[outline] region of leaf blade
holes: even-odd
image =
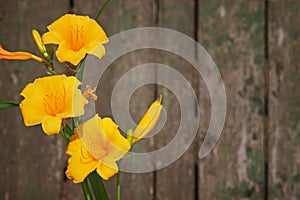
[[[19,103],[12,101],[3,101],[5,102],[0,102],[0,110],[11,108],[18,107],[19,105]]]

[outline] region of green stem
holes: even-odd
[[[87,179],[85,179],[81,184],[82,188],[85,198],[85,200],[92,200],[93,199],[88,185]]]
[[[52,64],[45,60],[42,60],[42,63],[46,66],[47,70],[47,73],[51,75],[56,75],[57,74],[54,69],[53,64]]]
[[[70,139],[72,136],[73,134],[74,136],[74,131],[65,123],[63,123],[63,127],[61,131],[61,133],[67,144],[69,143]]]
[[[121,198],[121,172],[119,169],[119,171],[117,175],[117,200],[120,200]],[[131,139],[130,140],[130,145],[132,148],[133,142],[133,137],[132,133],[133,135],[131,128],[127,133],[127,138]],[[118,163],[119,167],[118,168],[120,169],[121,162],[126,158],[127,154],[127,152],[122,158],[122,159],[120,159]]]
[[[100,16],[108,4],[110,0],[107,0],[103,6],[101,8],[97,14],[96,19],[95,17],[96,22]]]
[[[84,56],[86,57],[82,60],[78,66],[77,72],[76,72],[78,80],[81,81],[82,81],[84,69],[86,58],[88,56]]]
[[[96,200],[109,200],[109,198],[105,188],[105,186],[102,179],[97,173],[95,170],[94,172],[90,173],[88,177],[88,181],[89,180],[93,190]]]
[[[47,72],[51,75],[57,75],[57,73],[53,70],[51,69],[50,71],[48,68]]]
[[[117,200],[120,200],[121,198],[121,185],[120,181],[121,177],[121,172],[119,171],[117,175]]]
[[[69,142],[69,138],[67,136],[65,127],[66,125],[65,119],[63,119],[62,123],[62,127],[60,131],[60,132],[62,136],[68,145]]]
[[[75,76],[78,71],[77,66],[72,65],[74,64],[68,63],[67,62],[67,66],[70,71],[70,75],[73,76]]]

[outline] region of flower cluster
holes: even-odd
[[[58,19],[47,27],[49,31],[41,36],[36,30],[31,31],[37,47],[43,58],[37,56],[27,52],[12,52],[5,50],[0,44],[0,59],[21,60],[33,59],[45,65],[48,71],[49,75],[44,77],[38,78],[24,88],[20,94],[24,98],[19,105],[26,126],[32,126],[40,124],[46,135],[61,134],[68,143],[66,154],[70,155],[66,172],[67,177],[73,180],[74,183],[82,183],[90,173],[96,170],[99,176],[106,180],[115,175],[118,171],[117,161],[124,157],[130,149],[133,144],[143,138],[153,129],[159,118],[162,107],[161,100],[153,102],[152,104],[132,134],[128,134],[126,139],[120,132],[116,123],[110,118],[102,118],[97,114],[92,118],[80,124],[80,120],[77,118],[84,114],[84,107],[88,102],[87,98],[91,96],[96,101],[97,97],[94,93],[96,89],[92,89],[87,85],[86,92],[82,93],[80,89],[81,81],[75,76],[77,71],[81,69],[83,61],[88,53],[97,56],[100,60],[105,54],[105,48],[103,44],[107,43],[108,39],[104,31],[96,21],[86,16],[82,16],[67,14]],[[56,74],[53,62],[55,56],[59,62],[65,63],[71,74]],[[68,126],[68,121],[72,121],[72,127]],[[53,45],[58,45],[56,52]]]

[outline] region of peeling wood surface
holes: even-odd
[[[269,58],[270,66],[270,114],[272,117],[270,127],[270,199],[274,200],[285,199],[300,199],[300,142],[299,138],[300,130],[300,95],[299,91],[300,81],[300,36],[300,31],[299,26],[295,25],[299,22],[300,14],[300,1],[287,1],[283,2],[279,1],[277,2],[270,2],[270,18],[269,27],[270,31],[269,35],[270,41],[270,54]]]
[[[200,1],[200,27],[199,34],[200,42],[213,58],[221,73],[225,84],[228,104],[226,120],[221,139],[216,147],[208,157],[199,161],[200,170],[200,199],[263,199],[264,176],[263,159],[263,100],[264,78],[263,71],[264,63],[263,48],[264,44],[263,35],[263,1],[241,1],[214,1],[214,3],[207,1]],[[200,102],[204,102],[204,110],[209,104],[209,97],[202,85],[200,95]],[[200,126],[202,135],[206,130],[206,127],[204,129]],[[210,118],[204,118],[205,121]]]
[[[195,158],[193,150],[191,146],[182,156],[181,158],[170,165],[156,172],[156,199],[160,200],[183,199],[181,200],[193,199],[195,190],[194,169]],[[194,13],[193,15],[194,2],[185,0],[175,2],[171,0],[160,0],[158,6],[159,9],[157,18],[158,26],[161,27],[175,30],[191,37],[193,37],[194,23]],[[162,148],[169,144],[176,135],[182,120],[181,117],[188,118],[190,122],[196,121],[195,120],[194,112],[190,113],[181,113],[181,109],[179,101],[174,92],[163,86],[158,86],[158,95],[163,95],[163,105],[165,106],[167,117],[164,127],[160,133],[154,137],[156,149]],[[157,62],[171,67],[176,70],[186,78],[191,85],[193,84],[193,75],[195,72],[192,65],[180,57],[176,55],[161,51],[157,51],[156,56]],[[169,75],[165,75],[163,79],[168,79],[169,85],[183,88],[184,86],[178,79]],[[185,143],[185,138],[180,138],[183,144]],[[185,127],[189,127],[191,124],[184,124]],[[187,92],[183,91],[179,95],[185,94]],[[163,40],[168,40],[167,35]],[[175,148],[172,152],[176,153]],[[183,46],[178,48],[184,48]]]
[[[215,1],[199,0],[198,32],[199,42],[209,53],[218,66],[225,84],[228,102],[227,115],[224,131],[216,147],[207,158],[199,161],[197,156],[199,144],[195,143],[181,158],[166,168],[146,174],[122,173],[122,199],[151,200],[183,199],[195,200],[198,192],[198,199],[247,199],[252,200],[263,199],[265,186],[269,188],[269,200],[300,199],[300,96],[298,91],[300,86],[300,67],[299,63],[300,45],[299,15],[300,2],[291,0],[283,1],[269,1],[269,44],[264,42],[264,1],[231,0],[227,1],[219,0]],[[66,161],[64,140],[56,136],[46,137],[42,132],[40,126],[32,127],[24,127],[22,118],[18,108],[0,111],[0,162],[3,174],[0,179],[0,199],[8,200],[21,199],[62,199],[63,183],[63,169]],[[177,30],[193,38],[195,29],[194,1],[146,0],[112,0],[99,21],[109,36],[135,27],[157,26]],[[67,1],[48,1],[19,0],[15,1],[0,0],[0,42],[7,50],[26,50],[38,55],[31,36],[31,31],[34,27],[42,33],[46,31],[46,26],[69,10]],[[155,62],[171,66],[185,76],[199,93],[201,118],[198,141],[203,140],[210,118],[210,101],[207,89],[203,81],[187,62],[169,53],[149,49],[128,53],[112,64],[104,74],[98,86],[97,94],[99,98],[96,107],[101,116],[113,116],[110,106],[112,89],[123,74],[141,64]],[[167,123],[161,133],[150,139],[143,141],[136,147],[135,151],[153,151],[165,146],[174,137],[180,118],[179,105],[173,93],[161,86],[148,85],[137,89],[130,102],[130,112],[136,123],[157,95],[162,93],[164,97],[163,102],[168,115]],[[0,60],[0,85],[1,91],[0,100],[21,100],[19,93],[27,83],[46,74],[44,69],[34,61],[4,61]],[[264,174],[263,130],[264,98],[264,67],[266,62],[263,50],[265,44],[269,47],[270,84],[269,105],[270,110],[269,173],[269,185],[265,185]],[[104,1],[87,0],[83,1],[74,0],[75,6],[75,13],[89,15],[93,18]],[[81,186],[72,184],[70,179],[67,183],[68,200],[83,199]],[[116,199],[116,176],[105,183],[111,199]],[[200,79],[200,88],[194,80]],[[128,86],[135,83],[128,80]]]
[[[42,132],[40,126],[28,128],[24,126],[21,114],[18,108],[11,109],[0,112],[0,134],[1,146],[0,150],[1,154],[1,165],[3,173],[0,179],[0,199],[60,199],[63,174],[63,158],[65,146],[63,140],[56,136],[52,137],[46,137]],[[34,28],[44,32],[46,30],[46,26],[56,18],[64,13],[67,6],[57,1],[52,3],[53,7],[49,7],[48,2],[29,1],[1,1],[1,29],[0,40],[2,45],[9,50],[27,50],[38,55],[34,42],[31,38],[31,30]],[[18,101],[22,98],[18,95],[26,84],[41,76],[45,73],[45,69],[38,63],[34,61],[23,62],[19,61],[1,61],[0,65],[1,95],[0,100],[11,100]],[[39,12],[37,18],[36,11],[40,10],[43,12]]]

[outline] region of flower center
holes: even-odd
[[[56,116],[58,114],[63,112],[65,105],[64,98],[64,94],[61,94],[57,92],[58,93],[47,93],[44,97],[44,106],[47,113],[48,114],[52,116]]]
[[[79,51],[84,45],[84,28],[82,26],[78,25],[76,27],[72,27],[71,32],[71,44],[70,48],[74,51]]]
[[[106,156],[108,155],[108,151],[106,147],[105,146],[98,143],[94,143],[96,144],[93,144],[92,148],[91,146],[90,152],[93,156],[95,159],[100,160]]]

